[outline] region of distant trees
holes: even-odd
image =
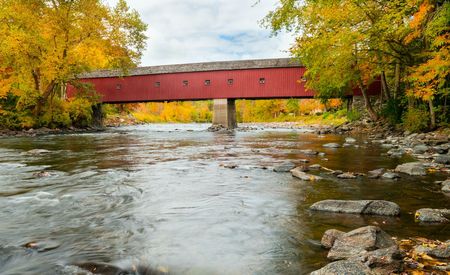
[[[264,23],[276,33],[284,28],[296,34],[296,41],[290,53],[307,67],[307,87],[317,91],[317,97],[325,99],[342,96],[352,87],[358,86],[364,97],[367,110],[372,119],[378,119],[379,113],[375,111],[366,93],[368,85],[377,77],[381,78],[384,98],[387,108],[380,113],[395,123],[402,114],[401,110],[427,107],[430,119],[429,124],[431,128],[437,127],[437,114],[441,123],[448,123],[447,99],[449,90],[450,1],[416,0],[301,0],[280,0],[280,5],[266,16]]]
[[[138,64],[146,43],[145,33],[147,26],[136,11],[130,10],[125,1],[121,0],[112,9],[99,0],[0,0],[0,111],[1,115],[0,124],[7,127],[67,126],[83,112],[83,116],[89,117],[90,105],[96,98],[85,94],[80,94],[83,100],[72,99],[78,105],[70,107],[70,104],[61,100],[66,84],[80,85],[77,81],[77,75],[94,69],[111,68],[120,68],[125,70]]]

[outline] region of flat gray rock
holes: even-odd
[[[428,146],[423,144],[420,144],[413,147],[413,153],[416,154],[423,154],[428,151],[429,147]]]
[[[391,172],[388,172],[384,173],[381,177],[385,179],[395,179],[400,178],[399,174]]]
[[[450,209],[438,209],[424,208],[416,211],[415,215],[415,219],[421,222],[430,223],[445,223],[450,222]]]
[[[313,275],[371,275],[373,274],[369,268],[359,261],[355,260],[341,260],[343,261],[338,261],[330,263],[324,267],[318,270],[314,271],[309,274]]]
[[[305,155],[317,155],[318,153],[319,152],[309,149],[303,149],[305,150],[300,150],[300,154],[301,153]]]
[[[427,174],[424,165],[420,162],[408,162],[410,163],[406,163],[399,165],[395,168],[395,172],[409,174],[407,175],[419,176],[423,176]]]
[[[436,163],[443,164],[450,164],[450,155],[438,155],[440,156],[436,156],[434,160],[435,160]]]
[[[357,140],[351,137],[346,137],[345,140],[346,143],[355,143],[356,141]]]
[[[294,169],[293,169],[290,171],[292,175],[293,176],[302,180],[307,181],[315,181],[322,180],[322,177],[310,174],[304,172],[302,167],[298,167]]]
[[[294,169],[296,165],[294,163],[290,162],[284,162],[279,165],[275,166],[273,170],[276,172],[288,172],[293,169]]]
[[[443,182],[442,183],[442,189],[441,187],[442,192],[446,193],[450,193],[450,179],[448,179]]]
[[[395,203],[387,201],[381,200],[326,200],[317,202],[310,206],[309,210],[317,211],[321,211],[341,213],[356,214],[381,215],[394,216],[400,215],[400,207]]]
[[[328,144],[324,144],[323,147],[328,148],[340,148],[341,146],[340,144],[336,143],[326,143]]]
[[[424,253],[430,256],[444,259],[446,258],[450,258],[450,240],[446,242],[441,244],[434,247],[425,246],[423,245],[419,245],[414,248],[415,251],[419,253]]]

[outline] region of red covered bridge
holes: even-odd
[[[214,119],[213,123],[222,124],[232,128],[236,127],[234,99],[241,99],[302,98],[311,98],[315,95],[313,91],[305,89],[305,83],[302,79],[305,72],[305,67],[289,58],[277,59],[253,60],[201,63],[142,67],[130,70],[126,76],[122,76],[121,72],[112,70],[97,71],[82,76],[82,81],[94,84],[96,90],[101,96],[101,103],[125,103],[140,102],[209,100],[214,99]],[[379,93],[380,89],[379,83],[375,82],[370,88],[370,93]],[[73,88],[69,87],[69,95],[74,92]]]

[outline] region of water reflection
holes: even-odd
[[[447,226],[425,226],[414,223],[411,214],[415,209],[423,207],[441,207],[449,204],[449,199],[439,193],[433,183],[440,175],[418,179],[405,177],[397,181],[359,179],[352,181],[338,180],[323,173],[326,181],[307,183],[294,179],[287,173],[275,173],[270,169],[278,163],[288,160],[298,163],[300,158],[334,169],[362,172],[381,167],[392,168],[400,161],[379,156],[382,150],[361,140],[354,146],[337,149],[323,149],[322,144],[330,142],[343,142],[343,138],[336,136],[319,137],[313,134],[290,130],[238,132],[234,134],[210,133],[205,130],[208,125],[153,125],[117,128],[104,133],[26,138],[0,138],[0,274],[45,274],[58,272],[62,274],[77,274],[70,264],[84,262],[107,262],[124,268],[135,263],[169,267],[174,273],[209,274],[304,274],[325,264],[324,252],[317,243],[324,230],[331,228],[346,230],[368,224],[377,224],[393,235],[403,236],[418,235],[444,239],[449,237]],[[396,218],[311,213],[306,209],[312,202],[329,198],[354,199],[385,199],[397,202],[402,208],[402,217]],[[37,242],[58,242],[59,246],[42,253],[25,250],[21,246],[32,241]],[[32,155],[25,153],[32,149],[47,149],[49,153]],[[41,178],[33,177],[34,172],[46,170],[51,176]],[[305,148],[320,152],[326,155],[311,155],[303,153]]]

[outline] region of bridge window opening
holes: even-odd
[[[228,85],[233,85],[234,80],[232,79],[228,79],[227,81]]]
[[[260,78],[259,80],[259,84],[265,84],[266,81],[265,78]]]
[[[161,83],[159,82],[155,82],[154,85],[154,87],[160,87]]]
[[[211,80],[205,80],[204,82],[205,86],[210,86],[211,84]]]
[[[116,84],[116,90],[121,90],[122,86],[121,84]]]
[[[188,86],[189,83],[188,80],[184,80],[182,81],[183,85],[184,86]]]

